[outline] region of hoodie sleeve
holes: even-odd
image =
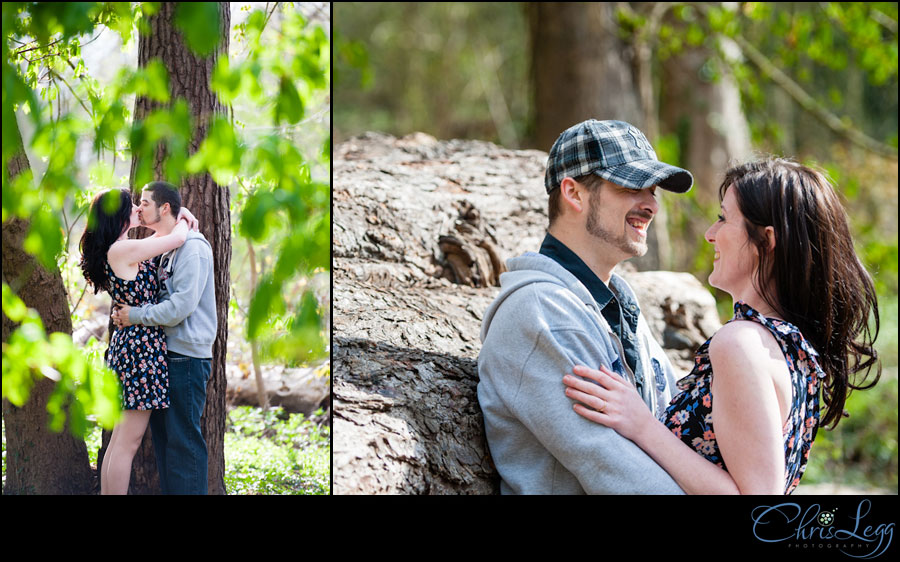
[[[129,321],[133,324],[141,324],[151,326],[176,326],[193,313],[199,303],[206,280],[209,262],[211,258],[206,244],[196,243],[186,243],[179,251],[171,282],[171,292],[168,299],[154,305],[145,305],[139,308],[133,306],[129,312]]]
[[[613,357],[595,335],[583,328],[585,311],[553,296],[526,289],[503,313],[510,317],[495,319],[502,323],[502,334],[498,334],[506,344],[492,347],[480,360],[480,375],[490,378],[490,386],[500,395],[505,409],[561,464],[576,478],[583,489],[590,494],[674,494],[683,493],[671,477],[639,447],[613,430],[579,416],[573,409],[574,402],[566,396],[562,379],[577,364],[597,368],[600,364],[610,368]],[[504,442],[503,446],[513,451],[519,444]],[[485,412],[486,423],[492,423],[492,411]]]

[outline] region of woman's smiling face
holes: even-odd
[[[706,240],[714,245],[716,251],[714,261],[713,270],[709,277],[709,284],[731,294],[736,300],[741,299],[748,289],[752,290],[754,277],[759,260],[756,247],[749,239],[746,230],[744,217],[740,211],[733,189],[729,188],[724,195],[721,205],[721,216],[705,233]]]

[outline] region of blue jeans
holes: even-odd
[[[168,358],[170,408],[153,411],[150,422],[153,443],[160,479],[162,494],[207,494],[208,454],[200,423],[206,400],[206,387],[211,371],[211,360],[190,357],[169,351]]]

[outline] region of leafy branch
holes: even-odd
[[[655,3],[648,14],[639,14],[628,3],[618,2],[617,6],[621,25],[635,27],[634,44],[636,53],[640,99],[647,122],[645,126],[651,138],[655,138],[657,131],[655,102],[652,91],[651,60],[652,51],[658,42],[663,19],[674,7],[697,8],[710,24],[712,34],[719,42],[731,39],[748,61],[756,66],[777,86],[783,90],[804,110],[808,112],[832,131],[865,150],[897,160],[898,156],[897,148],[875,140],[853,125],[848,117],[839,117],[830,111],[769,59],[739,32],[737,26],[728,26],[722,23],[723,15],[721,11],[714,14],[711,7],[705,3],[691,3],[665,2]],[[874,8],[871,16],[884,27],[896,35],[897,22]],[[736,64],[733,58],[724,56],[719,59],[729,66]]]
[[[860,147],[872,152],[898,160],[898,149],[873,139],[852,125],[848,118],[839,118],[828,110],[794,81],[770,61],[748,41],[738,34],[732,38],[747,58],[752,62],[777,85],[788,94],[804,109],[833,131]]]

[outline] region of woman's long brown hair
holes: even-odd
[[[821,425],[835,427],[844,414],[845,401],[851,389],[868,389],[876,384],[881,374],[881,365],[873,345],[879,331],[878,304],[873,282],[855,252],[846,214],[834,189],[822,173],[787,159],[768,159],[740,165],[729,169],[719,189],[720,201],[728,189],[734,188],[739,208],[745,218],[748,236],[757,248],[760,260],[754,284],[765,301],[787,321],[795,325],[819,353],[819,363],[826,375],[822,385],[822,399],[824,406]],[[768,226],[775,228],[775,251],[768,252],[764,229]],[[874,380],[865,383],[874,365],[876,369]],[[869,318],[874,312],[874,334],[870,329]]]

